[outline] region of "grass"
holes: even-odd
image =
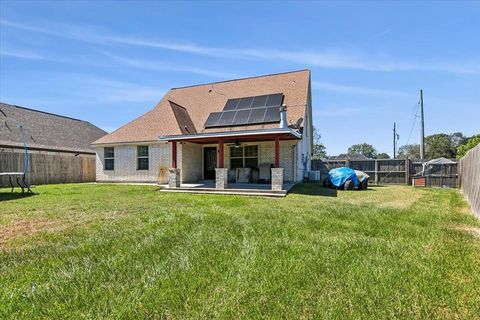
[[[281,199],[233,196],[159,193],[155,187],[142,186],[70,184],[37,187],[38,195],[20,198],[0,190],[0,318],[30,319],[43,318],[132,318],[175,319],[246,318],[335,318],[474,319],[480,315],[480,251],[479,222],[473,218],[458,191],[443,189],[413,189],[409,187],[375,187],[365,192],[347,192],[324,189],[314,184],[298,185],[288,197]]]

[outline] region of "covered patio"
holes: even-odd
[[[301,137],[300,133],[290,128],[274,128],[268,129],[200,133],[159,137],[163,141],[167,141],[171,146],[171,168],[169,168],[168,189],[179,191],[205,191],[250,192],[254,190],[286,192],[295,183],[295,172],[296,144]],[[194,175],[202,178],[196,183],[183,183]],[[183,146],[181,154],[183,168],[179,164],[179,143]],[[289,181],[285,181],[285,163],[291,164],[287,167]]]

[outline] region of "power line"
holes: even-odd
[[[420,105],[420,100],[417,104],[417,108],[415,113],[412,125],[407,141],[405,145],[408,145],[412,135],[414,127],[415,127],[416,120],[418,117],[418,113]]]

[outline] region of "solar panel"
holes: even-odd
[[[267,101],[268,95],[264,95],[262,96],[258,96],[254,97],[253,102],[251,108],[265,107]]]
[[[236,110],[240,99],[229,99],[226,104],[223,110],[223,111]]]
[[[220,118],[222,114],[222,112],[213,112],[215,113],[210,113],[210,114],[206,121],[204,126],[207,127],[212,127],[217,125]]]
[[[251,109],[251,112],[248,121],[249,125],[251,123],[262,123],[264,119],[266,108],[257,108],[255,109]]]
[[[268,98],[266,105],[267,107],[272,106],[281,106],[282,104],[283,98],[283,94],[271,94],[273,95],[269,95]]]
[[[232,124],[234,125],[247,124],[251,110],[249,109],[245,109],[243,110],[239,110],[237,111]]]
[[[204,126],[207,127],[215,127],[235,125],[240,125],[261,123],[276,122],[280,121],[280,114],[279,107],[282,105],[284,97],[282,93],[275,93],[275,94],[228,99],[222,112],[215,112],[210,114]]]
[[[237,109],[248,109],[250,108],[253,101],[254,97],[247,97],[245,98],[241,98],[238,104]]]
[[[236,111],[227,111],[223,112],[219,121],[218,120],[218,125],[220,126],[224,125],[228,125],[232,124]]]
[[[263,122],[273,122],[280,121],[280,107],[276,106],[272,107],[270,107],[266,108],[266,110],[265,117]]]

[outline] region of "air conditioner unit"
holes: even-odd
[[[318,181],[316,182],[320,181],[320,171],[309,171],[308,174],[308,180],[311,181]]]

